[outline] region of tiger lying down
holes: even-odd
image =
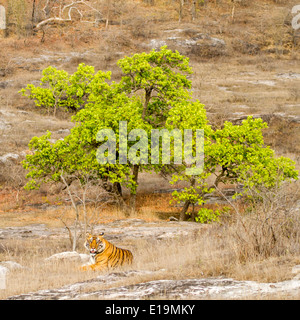
[[[103,232],[98,235],[92,235],[89,233],[86,234],[86,240],[84,244],[85,248],[90,251],[90,263],[81,267],[81,270],[104,270],[121,266],[124,264],[131,264],[133,259],[131,251],[117,247],[105,239],[103,237],[104,233]]]

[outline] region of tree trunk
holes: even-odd
[[[194,21],[197,17],[197,13],[196,9],[197,11],[196,6],[197,2],[196,0],[192,0],[192,6],[191,10],[192,16],[192,21]]]
[[[114,181],[112,190],[118,203],[119,207],[125,214],[125,216],[129,216],[130,214],[130,209],[126,203],[123,198],[122,192],[122,188],[120,183],[119,182],[115,182]]]
[[[136,199],[137,183],[138,179],[139,165],[135,164],[133,167],[133,180],[136,184],[136,188],[133,190],[131,190],[130,199],[130,209],[132,213],[134,213],[136,208]]]
[[[123,196],[122,191],[122,187],[120,183],[118,182],[114,182],[113,187],[114,191],[119,195],[122,197]]]
[[[36,4],[36,0],[33,0],[32,15],[31,21],[32,25],[32,30],[34,27],[35,13]]]
[[[179,220],[182,221],[187,221],[188,219],[188,215],[186,213],[191,203],[190,200],[186,200],[184,205],[180,214],[180,216]],[[195,178],[191,178],[191,186],[193,186],[194,187],[196,182]],[[195,217],[194,208],[194,203],[193,206],[192,221],[193,221]]]
[[[61,179],[62,181],[65,185],[70,199],[75,212],[75,216],[74,227],[73,237],[72,238],[72,233],[70,228],[68,227],[66,223],[64,223],[69,232],[69,236],[71,241],[72,249],[74,251],[76,251],[77,241],[78,227],[80,223],[79,220],[79,211],[78,207],[75,202],[74,198],[64,177],[62,173],[61,175]]]
[[[130,209],[124,200],[122,196],[121,198],[120,195],[117,199],[119,207],[120,208],[123,213],[124,211],[124,213],[126,217],[130,216],[130,212],[131,213]]]
[[[189,200],[188,200],[186,201],[185,202],[185,203],[180,213],[179,221],[187,221],[188,219],[188,217],[186,213],[188,209],[190,204],[191,204]]]
[[[109,0],[108,1],[107,9],[106,22],[105,29],[108,29],[109,24],[110,14],[111,1]]]
[[[184,0],[179,0],[179,22],[181,22],[182,18],[183,4],[184,6]]]
[[[148,88],[150,89],[146,89],[145,97],[145,101],[142,115],[142,119],[144,120],[146,116],[148,105],[151,98],[152,88]]]

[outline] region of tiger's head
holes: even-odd
[[[85,248],[89,251],[91,255],[95,256],[95,255],[100,253],[104,251],[105,247],[105,243],[103,240],[104,231],[98,235],[92,235],[89,233],[86,234],[86,240],[84,244]]]

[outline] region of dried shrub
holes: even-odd
[[[300,196],[299,189],[299,185],[295,184],[291,186],[284,185],[272,190],[260,190],[260,193],[252,194],[253,198],[250,206],[244,214],[236,213],[233,217],[233,221],[230,225],[230,247],[234,250],[238,260],[242,262],[264,259],[271,257],[279,257],[286,254],[299,254],[300,250],[300,231],[299,200]]]
[[[232,46],[234,50],[238,53],[246,54],[251,55],[255,55],[259,53],[260,52],[260,48],[259,45],[238,39],[234,39],[232,43]]]

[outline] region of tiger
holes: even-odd
[[[81,270],[85,271],[88,270],[106,270],[112,268],[118,267],[124,264],[131,264],[133,260],[133,255],[131,251],[126,249],[119,248],[103,238],[104,232],[103,232],[98,235],[92,235],[89,233],[86,234],[86,239],[84,243],[84,247],[90,252],[90,263],[81,267]]]

